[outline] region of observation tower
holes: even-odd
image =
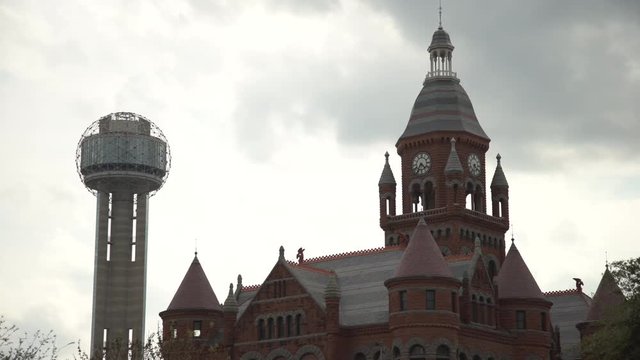
[[[137,358],[144,342],[145,300],[146,294],[146,266],[148,199],[163,186],[170,169],[170,156],[169,145],[161,130],[152,122],[141,115],[125,112],[118,112],[101,117],[89,126],[80,139],[76,153],[76,165],[80,178],[87,188],[97,199],[92,322],[91,339],[91,354],[114,344],[137,344],[130,349],[132,357]],[[126,350],[122,356],[127,356]]]

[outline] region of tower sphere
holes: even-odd
[[[91,124],[84,132],[78,144],[76,155],[76,162],[77,170],[81,180],[90,192],[94,194],[98,191],[110,192],[123,191],[134,193],[148,193],[152,195],[162,187],[168,176],[171,163],[171,157],[169,145],[166,138],[160,128],[150,120],[138,114],[127,112],[116,112],[102,117]]]

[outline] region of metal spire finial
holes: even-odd
[[[439,0],[439,29],[442,29],[442,0]]]
[[[605,253],[605,266],[607,270],[609,269],[608,260],[608,255],[606,250]]]
[[[197,258],[198,253],[197,244],[197,239],[196,237],[194,241],[195,243],[195,251],[194,253]]]

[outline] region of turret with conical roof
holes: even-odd
[[[512,238],[512,243],[497,277],[497,281],[499,321],[500,326],[515,333],[521,340],[520,344],[526,344],[528,351],[535,348],[541,354],[548,354],[551,338],[551,333],[549,323],[549,314],[552,303],[547,300],[543,294],[516,246]]]
[[[603,325],[600,322],[615,312],[626,300],[621,290],[607,265],[604,272],[590,306],[585,321],[576,325],[581,334],[581,338],[591,335]]]
[[[385,281],[389,297],[389,327],[396,339],[407,341],[415,335],[416,327],[431,328],[437,328],[440,335],[452,343],[457,343],[460,323],[458,313],[458,292],[461,282],[455,278],[433,237],[429,228],[424,219],[420,219],[412,235],[392,278]]]
[[[501,164],[501,155],[497,153],[496,160],[497,158],[497,163],[490,187],[491,187],[492,203],[492,215],[495,217],[500,217],[505,218],[508,223],[509,217],[509,186]]]
[[[388,216],[396,216],[396,182],[389,163],[389,153],[385,151],[385,162],[378,185],[379,189],[380,221],[380,225],[384,230]],[[391,238],[385,238],[385,245],[391,245],[396,242]]]
[[[210,284],[197,256],[197,251],[193,260],[172,300],[167,309],[159,314],[163,321],[164,339],[191,339],[209,344],[214,344],[221,341],[222,334],[220,321],[222,317],[222,308]]]

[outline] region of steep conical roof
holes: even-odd
[[[538,299],[545,299],[538,285],[514,243],[513,242],[508,252],[504,262],[498,274],[497,279],[499,298],[515,298]]]
[[[167,310],[191,309],[222,310],[218,300],[201,266],[196,254],[189,268],[173,298]]]
[[[507,181],[501,165],[501,157],[499,153],[496,157],[497,161],[497,165],[492,179],[491,186],[492,187],[500,186],[507,187],[508,187],[508,183]]]
[[[387,184],[396,185],[396,182],[392,171],[389,164],[389,153],[385,151],[385,158],[386,158],[382,173],[379,181],[379,185],[383,185]]]
[[[587,317],[587,321],[594,321],[603,319],[607,312],[625,302],[625,297],[607,266],[607,267],[599,284],[588,311]]]
[[[463,167],[460,160],[455,147],[456,140],[452,137],[450,141],[451,145],[450,153],[445,167],[445,174],[462,173],[463,171]]]
[[[428,226],[422,217],[410,238],[409,244],[405,250],[395,273],[394,277],[422,276],[433,277],[453,277],[452,273],[432,235]]]

